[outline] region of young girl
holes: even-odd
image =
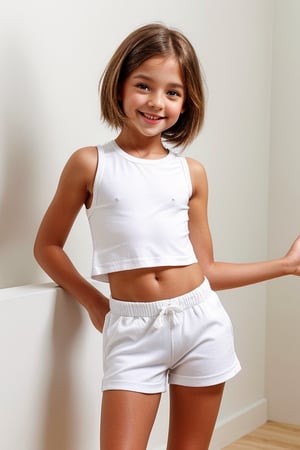
[[[71,156],[64,169],[55,195],[40,226],[35,245],[35,256],[46,272],[85,307],[94,325],[103,335],[104,370],[101,421],[101,450],[142,450],[146,447],[162,393],[170,383],[170,419],[167,450],[207,450],[217,417],[225,382],[241,369],[234,348],[231,323],[214,291],[242,286],[290,274],[300,275],[300,237],[295,241],[287,255],[276,260],[249,264],[236,264],[215,262],[207,217],[207,182],[204,168],[199,162],[175,153],[169,147],[185,147],[195,138],[201,127],[204,115],[204,101],[202,79],[196,54],[188,40],[179,32],[158,24],[150,24],[136,30],[127,37],[114,54],[101,80],[100,88],[102,116],[107,123],[119,130],[118,138],[104,145],[80,149]],[[63,248],[75,218],[83,204],[86,208],[94,247],[92,276],[96,279],[109,282],[111,297],[107,298],[78,273]]]

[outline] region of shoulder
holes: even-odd
[[[203,189],[207,190],[207,177],[205,168],[202,163],[196,160],[186,156],[186,160],[189,168],[191,179],[193,190],[194,193],[200,189],[202,191]]]
[[[93,146],[88,146],[90,147],[84,147],[77,150],[73,152],[69,159],[67,163],[71,165],[75,168],[77,167],[82,169],[87,168],[88,168],[97,164],[98,156],[98,152],[97,147]]]
[[[98,158],[98,154],[97,147],[89,146],[91,147],[84,147],[77,150],[72,153],[67,162],[64,169],[64,173],[72,175],[77,176],[82,179],[83,178],[88,179],[91,177],[93,177],[97,166]]]
[[[65,196],[77,195],[86,200],[87,195],[89,195],[92,189],[93,182],[97,168],[97,147],[84,147],[73,152],[65,165],[60,178],[58,189],[58,193],[62,193]]]

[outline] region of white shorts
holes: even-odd
[[[195,387],[215,385],[227,381],[240,371],[240,364],[235,352],[232,326],[231,321],[221,303],[217,294],[211,289],[207,278],[199,287],[192,291],[179,297],[151,302],[127,302],[110,298],[110,311],[106,316],[103,333],[103,361],[104,375],[102,385],[102,390],[127,390],[148,393],[156,393],[166,391],[167,383]]]

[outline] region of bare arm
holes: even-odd
[[[193,193],[190,203],[189,217],[190,219],[190,237],[199,262],[205,275],[209,280],[214,290],[219,290],[233,288],[247,285],[291,274],[300,276],[300,237],[297,238],[286,255],[277,259],[260,262],[241,264],[214,261],[214,257],[212,241],[208,223],[207,210],[208,188],[206,174],[202,165],[196,161],[188,159],[189,166],[191,174],[193,187]]]
[[[34,254],[38,262],[48,275],[82,304],[87,310],[96,328],[102,331],[104,318],[109,308],[107,298],[103,295],[83,277],[78,272],[63,249],[65,242],[77,215],[83,205],[88,202],[91,194],[93,181],[97,163],[96,149],[91,147],[75,152],[68,161],[63,171],[54,197],[41,223],[34,246]]]

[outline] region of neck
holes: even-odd
[[[135,139],[131,137],[125,136],[121,132],[119,136],[114,140],[120,148],[126,152],[134,156],[142,158],[156,159],[164,157],[168,152],[164,147],[162,143],[160,138],[155,138]]]

